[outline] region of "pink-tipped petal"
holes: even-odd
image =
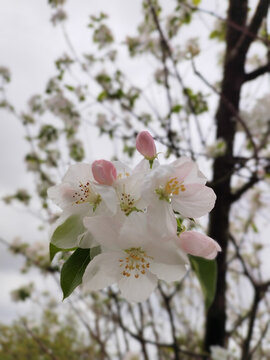
[[[117,176],[117,172],[115,167],[110,161],[104,160],[97,160],[93,162],[92,167],[92,171],[94,178],[99,184],[106,185],[112,185],[115,180],[116,180]]]
[[[147,131],[143,131],[139,133],[136,138],[136,147],[137,149],[146,159],[151,160],[155,158],[157,153],[156,150],[156,148],[154,140],[150,133]]]
[[[217,255],[217,253],[221,251],[221,248],[217,242],[211,238],[205,235],[198,232],[192,231],[186,231],[181,233],[177,241],[179,246],[183,250],[188,254],[200,257],[207,259],[214,259]]]

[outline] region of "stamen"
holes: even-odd
[[[126,249],[125,252],[129,255],[123,259],[119,259],[119,267],[121,268],[123,264],[125,266],[125,270],[120,273],[124,276],[129,277],[132,273],[136,279],[139,278],[140,274],[145,275],[146,273],[146,269],[150,269],[150,262],[145,263],[147,260],[152,259],[151,257],[147,255],[145,251],[140,248],[129,248],[131,249]]]

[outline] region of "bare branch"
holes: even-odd
[[[267,65],[262,66],[251,72],[244,75],[244,82],[246,82],[254,80],[258,77],[265,74],[265,73],[270,72],[270,63],[265,64]]]

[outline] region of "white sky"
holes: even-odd
[[[18,109],[23,109],[30,96],[37,93],[42,93],[48,78],[55,74],[54,60],[68,50],[60,28],[52,26],[49,20],[51,16],[51,9],[47,4],[47,0],[0,0],[0,66],[8,66],[12,73],[12,81],[9,87],[8,95]],[[66,8],[69,15],[67,28],[71,38],[76,45],[78,53],[90,51],[90,34],[86,29],[89,14],[97,14],[101,11],[109,14],[113,31],[117,39],[122,39],[124,34],[133,33],[140,17],[141,0],[99,0],[98,2],[89,0],[68,0]],[[0,196],[12,193],[19,188],[32,187],[32,175],[26,172],[23,160],[25,155],[29,150],[24,137],[24,130],[20,123],[12,116],[0,110]],[[20,284],[37,278],[37,273],[33,272],[27,276],[20,275],[19,270],[23,260],[19,257],[11,256],[0,243],[0,281],[1,285],[0,298],[0,321],[9,321],[16,317],[18,313],[23,314],[28,307],[23,304],[19,306],[11,302],[9,292]],[[0,202],[0,236],[10,242],[16,235],[22,235],[23,241],[32,241],[46,238],[46,233],[40,233],[37,229],[39,222],[31,215],[24,212],[21,208],[7,207]],[[100,158],[104,150],[102,141],[97,143],[94,139],[97,133],[92,134],[91,156]],[[38,282],[40,289],[53,286],[48,280]],[[134,70],[136,76],[143,77],[145,73],[137,71],[140,67],[140,63],[135,63]],[[204,59],[205,64],[210,61],[211,51]],[[218,8],[219,1],[211,0],[214,5]]]
[[[67,47],[60,28],[51,26],[50,19],[52,11],[45,0],[0,0],[0,66],[7,66],[12,72],[12,81],[8,88],[8,96],[18,109],[22,110],[31,95],[43,92],[48,78],[55,73],[54,61],[65,52],[67,52]],[[71,38],[76,44],[78,52],[89,50],[90,40],[90,34],[86,29],[90,14],[97,14],[101,11],[108,13],[112,19],[114,31],[117,36],[135,26],[140,13],[140,1],[130,1],[120,0],[95,2],[87,0],[69,0],[66,9],[70,15],[67,27]],[[19,121],[4,111],[0,111],[0,196],[15,192],[19,188],[32,187],[32,174],[26,173],[23,159],[29,148],[24,139],[24,130]],[[37,273],[33,272],[26,276],[20,274],[19,270],[22,263],[22,257],[15,257],[9,254],[1,243],[0,245],[0,281],[1,285],[0,298],[0,321],[6,322],[16,317],[18,313],[23,314],[29,308],[23,304],[19,305],[11,302],[9,292],[20,285],[37,278]],[[9,207],[0,202],[0,237],[8,241],[12,241],[15,236],[20,235],[24,241],[32,241],[46,238],[46,233],[41,233],[36,229],[40,223],[31,215],[24,212],[19,206]],[[54,285],[43,280],[37,282],[39,288],[44,290]],[[100,156],[98,146],[91,148],[93,152],[92,156]]]

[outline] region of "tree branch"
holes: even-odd
[[[251,44],[254,40],[254,37],[249,35],[252,34],[257,34],[260,27],[264,18],[267,16],[268,9],[270,4],[270,0],[260,0],[258,3],[257,7],[248,27],[248,31],[240,37],[240,38],[235,48],[232,53],[232,56],[235,57],[238,53],[246,54]]]
[[[258,178],[257,174],[253,174],[248,182],[246,183],[239,189],[234,193],[231,196],[231,203],[232,203],[240,199],[240,198],[245,192],[251,188],[262,179]]]
[[[246,73],[244,76],[244,82],[246,82],[254,80],[258,77],[265,74],[265,73],[270,72],[270,63],[266,63],[268,64],[264,65],[249,73]]]

